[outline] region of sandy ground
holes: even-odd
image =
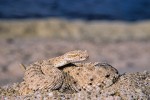
[[[52,19],[48,19],[44,20],[30,20],[8,21],[0,21],[0,85],[4,85],[22,81],[23,72],[19,66],[20,62],[26,65],[26,66],[35,61],[45,59],[51,58],[62,54],[71,50],[79,49],[88,50],[90,57],[89,61],[94,62],[96,61],[101,62],[106,62],[118,69],[120,73],[129,72],[135,72],[139,71],[150,70],[150,40],[150,21],[144,22],[131,23],[121,22],[108,22],[100,21],[102,22],[96,21],[89,22],[79,21],[72,21]]]

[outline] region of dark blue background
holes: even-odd
[[[123,20],[130,21],[143,20],[150,19],[150,0],[0,0],[0,19],[15,19],[34,18],[39,18],[54,17],[58,17],[70,19],[76,19],[95,20],[103,20],[101,19],[110,20]]]

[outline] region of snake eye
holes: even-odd
[[[108,78],[110,77],[110,76],[109,74],[104,77]]]

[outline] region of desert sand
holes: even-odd
[[[7,84],[11,84],[17,82],[21,82],[23,77],[24,72],[21,69],[19,64],[22,63],[26,65],[26,66],[38,60],[46,59],[61,55],[62,54],[71,50],[76,50],[80,49],[83,50],[87,50],[91,58],[87,61],[94,62],[96,61],[104,63],[108,63],[117,69],[121,75],[126,72],[142,72],[146,70],[150,70],[149,60],[150,58],[150,21],[144,22],[137,22],[133,23],[121,22],[94,21],[89,21],[89,22],[78,20],[49,19],[43,20],[19,20],[7,21],[1,20],[0,23],[0,85],[3,86]]]

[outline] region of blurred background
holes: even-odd
[[[32,63],[38,60],[46,59],[61,55],[62,54],[71,50],[81,49],[84,50],[88,50],[90,57],[88,61],[95,62],[95,61],[99,62],[108,63],[114,67],[118,69],[121,74],[127,72],[135,72],[139,71],[150,70],[150,4],[150,0],[73,0],[18,0],[0,0],[0,86],[13,83],[22,81],[23,75],[24,72],[21,69],[19,64],[22,63],[27,66]]]

